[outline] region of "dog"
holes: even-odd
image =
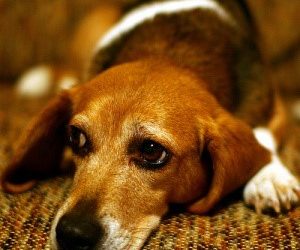
[[[188,212],[199,214],[208,213],[222,198],[244,185],[244,201],[254,207],[259,214],[270,208],[278,213],[297,204],[300,196],[299,182],[282,163],[277,153],[286,124],[285,112],[279,96],[274,90],[259,49],[254,40],[254,31],[245,12],[243,1],[191,0],[173,0],[146,4],[136,8],[127,14],[102,37],[95,50],[86,82],[60,92],[31,123],[20,139],[14,156],[2,177],[3,190],[14,193],[23,192],[33,187],[38,180],[58,174],[66,143],[71,147],[76,167],[73,186],[69,196],[58,212],[51,230],[51,249],[140,249],[153,230],[158,226],[162,217],[167,213],[169,204],[182,204]]]

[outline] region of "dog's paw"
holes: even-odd
[[[298,181],[280,161],[277,157],[271,161],[271,163],[266,166],[251,179],[247,184],[244,189],[244,199],[246,203],[250,205],[255,207],[256,212],[260,214],[264,211],[269,209],[274,210],[277,214],[284,210],[290,210],[292,206],[296,205],[300,200],[300,185]]]

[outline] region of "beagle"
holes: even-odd
[[[300,195],[299,182],[282,163],[277,154],[285,124],[284,112],[279,98],[273,90],[258,48],[253,39],[254,34],[240,1],[194,0],[172,0],[146,4],[131,11],[113,27],[99,42],[95,50],[86,82],[64,91],[54,98],[39,115],[35,117],[21,137],[14,156],[2,177],[2,186],[5,191],[16,193],[25,191],[33,187],[39,179],[60,173],[60,164],[66,144],[71,148],[76,167],[73,186],[69,196],[58,212],[51,230],[51,249],[140,249],[149,235],[157,226],[171,203],[184,205],[189,212],[200,214],[208,212],[226,195],[244,185],[244,198],[246,203],[255,207],[258,214],[270,208],[279,213],[298,203]]]

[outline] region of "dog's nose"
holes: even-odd
[[[70,215],[64,215],[60,220],[56,228],[56,238],[59,248],[63,250],[86,250],[93,249],[96,245],[103,235],[103,230],[101,226],[97,223],[93,221],[89,218],[83,217],[79,217],[76,215],[68,214]]]

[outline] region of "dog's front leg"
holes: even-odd
[[[277,146],[271,131],[265,128],[258,128],[253,130],[258,142],[271,151],[272,155],[271,162],[262,168],[247,184],[244,189],[244,199],[247,204],[254,206],[256,211],[259,213],[266,209],[272,209],[278,213],[285,209],[288,210],[294,205],[298,203],[300,199],[300,184],[296,178],[284,165],[281,161],[277,153]]]

